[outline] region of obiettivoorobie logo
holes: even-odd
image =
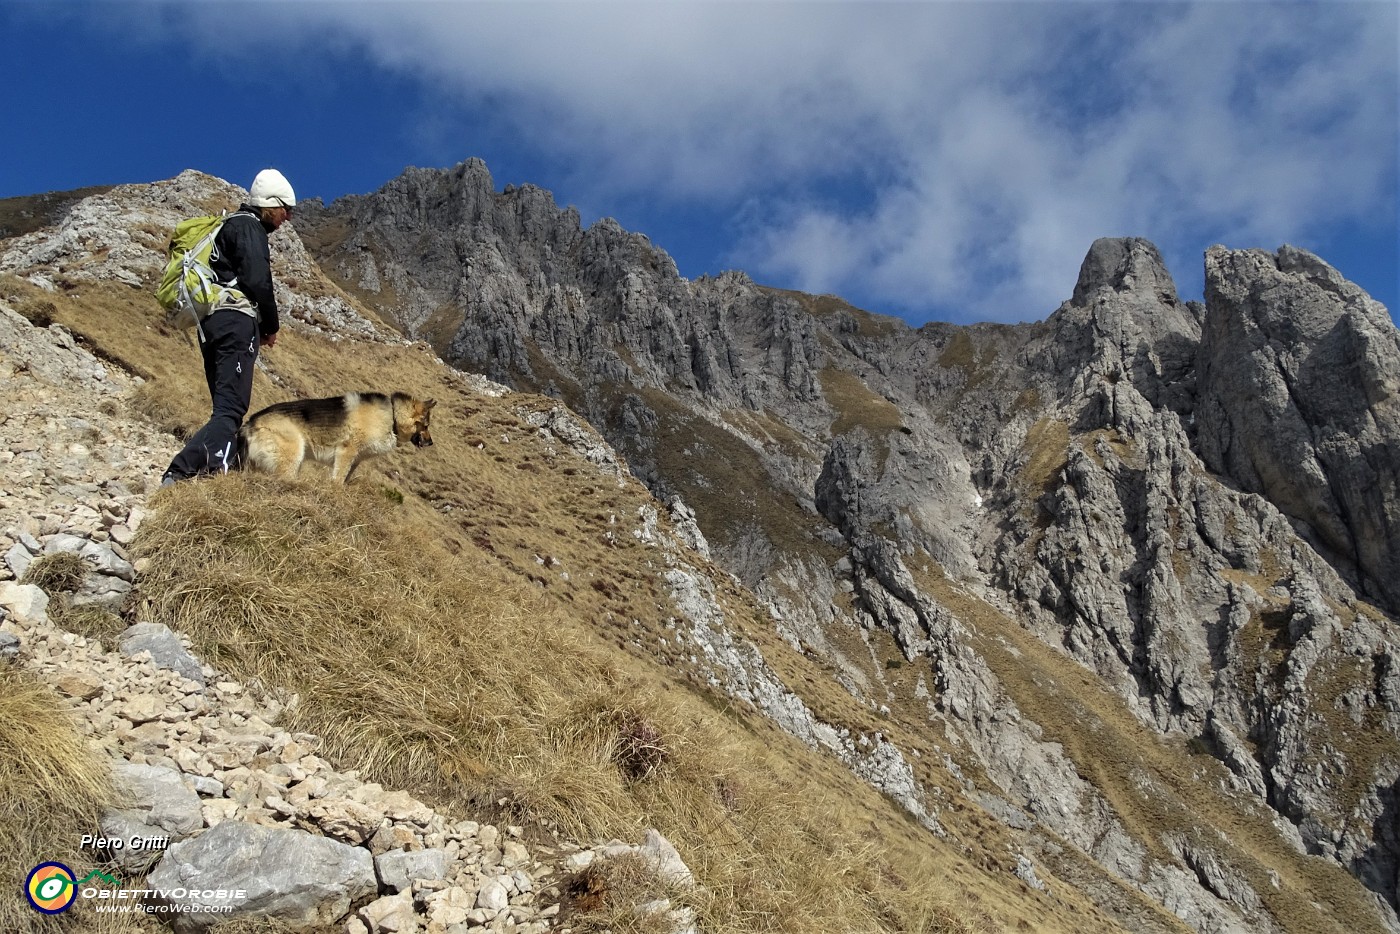
[[[72,870],[64,864],[54,861],[39,864],[30,872],[25,885],[25,894],[31,906],[37,911],[47,914],[57,914],[69,909],[77,897],[79,887],[93,880],[116,886],[121,886],[121,881],[95,868],[81,879],[75,879]]]
[[[36,866],[26,879],[25,894],[31,906],[37,911],[47,914],[58,914],[68,909],[76,898],[78,884],[71,869],[62,863],[50,861]]]
[[[222,914],[232,913],[235,907],[233,903],[248,898],[246,889],[222,888],[205,890],[181,888],[171,890],[123,888],[121,881],[98,869],[93,869],[80,879],[76,879],[71,869],[61,862],[48,861],[37,866],[29,873],[23,890],[33,910],[46,914],[58,914],[69,909],[78,898],[95,900],[97,911],[139,911],[151,914]],[[116,889],[96,887],[99,883]]]

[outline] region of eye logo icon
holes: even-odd
[[[70,907],[77,894],[75,879],[72,872],[66,865],[56,862],[45,862],[33,869],[26,880],[25,893],[32,907],[37,911],[47,914],[58,914]]]

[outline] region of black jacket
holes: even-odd
[[[252,210],[244,204],[238,212],[227,219],[216,237],[210,259],[210,268],[221,283],[233,283],[257,308],[260,335],[264,337],[276,333],[280,326],[271,270],[268,233],[256,213],[244,213]]]

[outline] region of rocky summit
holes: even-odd
[[[982,835],[1008,841],[982,860],[1020,899],[1085,899],[1113,930],[1223,932],[1400,931],[1400,629],[1400,335],[1386,310],[1316,256],[1295,248],[1206,250],[1204,302],[1182,301],[1154,245],[1135,238],[1090,244],[1071,297],[1036,324],[911,327],[839,300],[765,287],[739,272],[687,281],[661,247],[607,219],[588,227],[534,186],[496,188],[484,164],[474,159],[449,170],[411,169],[372,194],[298,208],[295,238],[278,241],[276,263],[293,330],[349,341],[428,345],[442,367],[475,375],[474,391],[551,397],[505,429],[544,438],[620,486],[635,477],[651,494],[629,533],[658,556],[649,566],[668,621],[655,654],[676,673],[758,714],[896,804],[930,852],[978,853]],[[151,878],[177,878],[202,860],[227,859],[269,913],[361,931],[548,929],[552,879],[630,845],[571,839],[528,851],[480,820],[437,814],[415,800],[336,771],[317,755],[317,737],[277,729],[278,701],[190,656],[179,635],[137,618],[113,651],[65,634],[43,613],[41,592],[3,583],[14,659],[52,680],[149,810],[112,816],[180,835]],[[96,357],[33,309],[93,283],[145,289],[160,259],[149,230],[232,189],[192,172],[175,180],[64,200],[47,223],[0,244],[0,270],[32,292],[29,314],[0,317],[15,407],[0,426],[8,568],[16,579],[43,553],[72,551],[92,567],[74,596],[120,609],[143,572],[124,552],[147,512],[146,482],[174,442],[133,416],[96,458],[85,406],[63,395],[80,382],[85,400],[142,391],[117,346]],[[313,848],[326,877],[297,889],[258,868]],[[737,592],[755,608],[762,632],[745,631],[732,610]],[[676,855],[651,836],[631,849]],[[672,911],[671,929],[704,922]]]

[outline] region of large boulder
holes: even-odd
[[[294,829],[281,829],[231,821],[222,823],[193,839],[172,846],[148,880],[148,887],[161,893],[160,901],[168,907],[173,928],[179,934],[203,931],[214,924],[240,918],[275,917],[298,927],[333,922],[347,914],[355,901],[376,893],[378,884],[370,851]],[[213,910],[227,906],[227,914]]]

